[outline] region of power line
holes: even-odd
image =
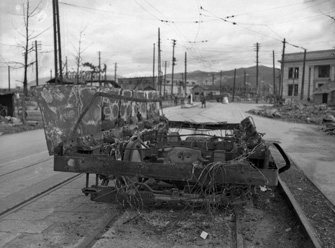
[[[84,9],[96,11],[102,12],[115,14],[120,15],[135,17],[142,18],[142,19],[145,17],[141,16],[136,16],[138,15],[124,13],[116,12],[108,10],[98,9],[91,7],[89,7],[81,5],[69,3],[60,2],[59,4],[73,7],[78,7]],[[149,19],[153,19],[151,18],[146,18]]]

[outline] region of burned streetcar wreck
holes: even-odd
[[[82,191],[91,196],[92,201],[110,202],[139,201],[144,204],[149,204],[159,200],[197,203],[220,201],[231,185],[261,185],[276,186],[278,182],[278,174],[290,167],[289,160],[278,144],[273,144],[287,161],[284,167],[278,168],[271,154],[269,146],[257,131],[251,117],[246,118],[239,123],[199,123],[184,121],[171,121],[162,114],[161,102],[156,91],[135,91],[74,85],[39,86],[35,90],[35,95],[42,113],[47,144],[50,155],[54,155],[54,171],[86,173],[86,185]],[[95,182],[90,186],[89,174],[96,174]]]

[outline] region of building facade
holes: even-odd
[[[325,50],[306,52],[305,69],[304,68],[304,52],[286,54],[284,58],[283,74],[282,97],[287,101],[307,101],[309,100],[318,103],[328,103],[333,102],[331,98],[332,94],[331,90],[335,84],[335,49]],[[327,85],[328,92],[319,89],[325,85]]]

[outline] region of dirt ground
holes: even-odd
[[[235,247],[242,244],[246,247],[262,247],[266,248],[271,247],[281,248],[294,247],[308,247],[308,243],[299,223],[277,187],[248,187],[241,195],[234,197],[234,200],[227,202],[227,205],[210,211],[207,207],[197,209],[174,204],[160,204],[149,209],[135,210],[137,211],[127,209],[124,215],[117,222],[112,224],[108,231],[101,237],[93,247],[95,248],[110,247],[176,247]]]
[[[286,200],[279,187],[257,187],[246,188],[241,195],[230,196],[226,205],[211,211],[206,207],[198,209],[186,207],[182,205],[161,204],[149,209],[135,211],[127,209],[124,217],[113,223],[107,232],[99,239],[93,248],[112,247],[234,247],[243,243],[244,247],[272,247],[276,248],[301,247],[312,247],[310,241],[306,238],[304,230]],[[322,247],[327,248],[334,248],[335,238],[335,209],[320,191],[316,188],[296,165],[292,164],[290,169],[280,175],[282,180],[286,183],[315,231]],[[280,167],[284,165],[284,161],[276,149],[271,149],[271,153]]]
[[[280,175],[282,180],[286,183],[290,190],[302,209],[308,220],[313,227],[320,242],[323,248],[333,248],[335,243],[335,209],[331,202],[322,194],[319,190],[304,174],[295,164],[292,164],[291,168],[285,172]],[[279,164],[284,162],[276,151],[272,149],[271,153],[277,160]]]

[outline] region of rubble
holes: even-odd
[[[252,109],[248,111],[249,113],[262,116],[269,118],[281,119],[283,120],[300,123],[312,124],[321,125],[321,130],[331,135],[335,135],[335,109],[327,106],[326,104],[317,105],[313,104],[304,104],[300,103],[292,104],[290,103],[285,105],[279,106],[263,106],[258,109]]]

